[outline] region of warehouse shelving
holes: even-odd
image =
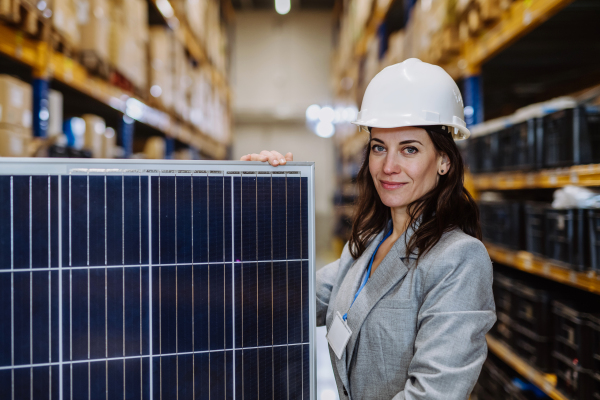
[[[471,38],[462,45],[460,54],[454,62],[446,67],[454,78],[459,78],[477,71],[482,64],[496,54],[549,18],[574,0],[528,0],[513,2],[508,10],[504,13],[499,21],[476,38]]]
[[[477,174],[473,175],[473,179],[475,188],[480,191],[487,190],[510,190],[525,189],[548,188],[560,188],[566,185],[589,186],[600,186],[600,164],[590,164],[554,169],[549,169],[533,172],[508,172]]]
[[[516,354],[507,346],[488,334],[486,337],[489,350],[510,366],[517,372],[526,378],[534,384],[550,397],[554,400],[568,400],[568,398],[555,388],[556,382],[556,376],[551,374],[544,374],[531,366]]]
[[[173,16],[163,14],[164,6],[159,5],[157,0],[151,0],[154,5],[163,16],[166,23],[174,28],[176,38],[183,44],[193,58],[200,63],[207,64],[210,68],[213,80],[217,86],[223,90],[229,99],[231,95],[230,90],[226,76],[225,71],[220,71],[209,57],[205,48],[194,35],[184,18],[178,14],[176,10],[168,0],[158,0],[169,5],[166,8],[172,10]],[[227,9],[233,10],[232,6]]]
[[[600,294],[600,275],[593,271],[582,272],[578,272],[571,269],[557,261],[537,256],[525,251],[513,251],[500,246],[489,243],[484,243],[487,249],[491,259],[504,265],[546,278],[554,281],[572,286],[593,293]]]
[[[166,136],[199,149],[212,158],[219,159],[225,158],[227,153],[227,143],[222,143],[203,133],[190,124],[182,122],[165,110],[161,110],[145,104],[143,100],[99,78],[93,76],[76,60],[58,52],[53,51],[49,43],[43,40],[36,40],[29,38],[22,32],[14,27],[0,23],[0,53],[7,56],[32,68],[35,77],[47,79],[52,78],[61,82],[81,93],[95,99],[128,116],[162,133]],[[201,45],[193,36],[188,28],[184,24],[181,29],[175,29],[176,35],[186,47],[192,56],[197,56],[198,60],[210,65],[212,80],[217,88],[225,92],[228,104],[230,99],[230,90],[223,71],[218,71],[210,61]],[[128,104],[135,109],[133,113],[128,111]]]

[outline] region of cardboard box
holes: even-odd
[[[80,34],[77,19],[77,7],[76,0],[53,0],[52,5],[53,9],[52,22],[54,29],[60,33],[71,45],[76,47],[79,46],[80,40]]]
[[[0,124],[0,157],[27,157],[28,155],[29,147],[33,138],[31,131],[17,126],[11,126],[3,124]]]
[[[32,90],[31,85],[11,76],[5,75],[0,75],[0,123],[9,124],[25,128],[31,128],[32,118]]]
[[[49,95],[49,115],[48,136],[51,137],[62,134],[63,132],[63,97],[62,93],[51,89]]]
[[[104,157],[104,143],[106,127],[104,119],[98,116],[90,114],[84,114],[82,117],[86,125],[84,137],[84,143],[83,147],[92,153],[92,157],[96,157],[100,158]]]
[[[149,56],[150,61],[149,76],[149,87],[157,86],[161,90],[157,98],[161,104],[169,110],[173,105],[173,60],[172,56],[173,48],[173,43],[175,39],[172,31],[164,27],[155,26],[150,28]]]
[[[77,14],[80,37],[80,42],[79,47],[82,52],[91,51],[97,56],[104,61],[108,60],[109,56],[110,19],[111,15],[108,1],[103,0],[77,0],[78,10]]]

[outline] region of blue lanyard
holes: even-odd
[[[366,284],[369,278],[374,260],[375,257],[379,248],[384,241],[390,236],[393,230],[393,229],[388,232],[377,246],[370,260],[366,275],[363,282],[355,295],[352,303],[350,307],[351,308],[360,293]],[[348,312],[346,312],[343,316],[343,320],[346,321],[347,319]]]

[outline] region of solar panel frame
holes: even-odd
[[[306,192],[307,206],[307,219],[301,222],[300,230],[307,229],[308,233],[308,243],[303,243],[300,252],[308,251],[307,257],[302,257],[298,261],[302,267],[307,264],[308,270],[308,285],[302,287],[302,295],[308,294],[308,299],[303,300],[302,303],[308,303],[308,322],[305,317],[301,324],[301,332],[308,331],[309,383],[309,393],[311,399],[316,399],[316,371],[315,332],[316,321],[314,301],[308,300],[315,298],[315,277],[314,196],[314,162],[289,162],[284,166],[280,166],[275,168],[259,162],[201,161],[188,162],[184,161],[158,160],[150,162],[143,160],[124,160],[40,159],[20,158],[4,159],[0,158],[0,176],[25,177],[29,176],[30,194],[32,179],[48,179],[47,199],[53,199],[57,205],[57,216],[50,212],[50,200],[48,204],[48,268],[34,269],[33,263],[38,261],[39,255],[30,246],[28,259],[30,275],[48,273],[48,280],[53,278],[57,281],[58,287],[51,290],[58,290],[59,304],[53,304],[50,300],[48,305],[49,313],[53,312],[58,314],[58,321],[64,321],[63,308],[63,285],[67,283],[63,278],[63,262],[72,258],[70,249],[68,255],[63,253],[66,248],[65,244],[60,245],[64,236],[63,234],[65,214],[68,210],[69,226],[69,243],[73,239],[70,226],[73,211],[65,208],[65,203],[62,198],[63,192],[71,198],[72,194],[70,183],[68,192],[63,188],[63,179],[67,178],[71,182],[72,177],[86,177],[88,184],[88,200],[87,209],[88,227],[90,218],[89,179],[104,178],[104,204],[106,209],[107,183],[111,185],[110,176],[121,177],[121,197],[125,196],[125,177],[136,177],[147,176],[148,202],[148,212],[146,216],[149,222],[147,250],[149,254],[147,279],[149,283],[148,296],[149,337],[153,338],[152,281],[153,266],[152,251],[153,247],[152,220],[150,213],[152,206],[152,177],[175,177],[200,175],[207,177],[207,185],[209,177],[231,177],[231,228],[232,232],[231,249],[223,248],[223,254],[229,251],[231,259],[220,263],[224,265],[231,265],[231,271],[235,274],[236,264],[243,266],[246,261],[235,260],[236,249],[234,236],[236,232],[234,213],[234,183],[237,176],[243,182],[245,177],[253,175],[256,179],[256,188],[258,188],[259,177],[285,176],[307,178]],[[59,323],[57,328],[58,332],[58,338],[51,338],[49,344],[50,362],[46,364],[35,363],[31,361],[29,365],[37,367],[51,366],[49,379],[55,384],[51,385],[53,394],[57,389],[55,385],[59,385],[57,397],[63,399],[64,366],[68,364],[73,365],[72,361],[63,361],[63,343],[65,336],[63,330],[63,324]],[[90,254],[89,238],[89,231],[87,237],[88,244],[87,265],[97,263],[99,268],[106,274],[106,267],[108,263],[107,244],[109,240],[113,240],[112,236],[120,234],[115,231],[109,236],[107,229],[107,212],[105,208],[104,213],[105,231],[103,237],[99,235],[97,239],[104,242],[104,254]],[[231,279],[232,285],[232,305],[233,319],[231,353],[234,357],[236,352],[235,319],[235,280],[232,275]],[[12,178],[11,179],[11,207],[10,211],[11,225],[11,235],[10,239],[11,253],[11,271],[13,270],[14,260],[14,255],[12,250],[15,244],[15,239],[12,235],[12,226],[15,222],[15,211],[12,200],[13,193]],[[149,367],[152,371],[154,359],[153,344],[148,343],[149,358]],[[151,400],[154,394],[153,375],[151,371],[147,385]],[[32,195],[29,195],[29,215],[28,224],[32,224]],[[30,343],[30,360],[33,360],[33,346],[32,331],[30,331],[29,339]],[[259,253],[267,251],[259,248],[258,241],[255,250],[257,267],[259,262]],[[30,374],[31,393],[34,393],[33,383],[34,369],[32,366]],[[301,350],[304,346],[306,333],[300,333]],[[34,278],[30,277],[29,297],[31,302],[33,286],[31,286]],[[125,223],[123,219],[122,224],[122,243],[124,243],[125,231]],[[142,210],[141,196],[142,186],[140,177],[139,191],[140,195],[140,210]],[[140,211],[140,232],[139,241],[143,240],[141,234],[142,215]],[[13,336],[12,360],[10,365],[14,365],[14,338]],[[261,348],[257,337],[256,350],[257,357]],[[15,381],[15,368],[11,368],[13,386]],[[126,248],[123,244],[122,259],[124,265]],[[227,340],[225,340],[224,356],[227,357]],[[234,377],[234,389],[233,398],[235,398],[237,390]],[[123,289],[123,309],[125,308],[125,289]],[[144,247],[140,245],[140,263]],[[57,254],[51,253],[50,248],[57,248]],[[11,326],[14,326],[14,315],[11,315]],[[24,372],[25,368],[19,368],[18,375]],[[302,359],[307,356],[299,349]],[[47,289],[48,299],[52,298],[50,291]],[[30,329],[33,329],[31,322],[32,314],[30,312]],[[125,205],[122,201],[120,210],[124,210]],[[236,364],[233,364],[233,372],[235,377]],[[88,325],[90,316],[88,298]],[[37,377],[36,381],[41,382],[44,378]],[[143,360],[142,356],[132,358]],[[125,312],[123,311],[123,319],[125,324]],[[109,376],[106,376],[107,389]],[[258,221],[256,221],[256,228],[258,233]],[[140,279],[142,279],[142,274],[140,265]],[[60,360],[57,362],[51,361],[56,358]],[[288,265],[287,255],[284,261]],[[140,326],[140,338],[143,328]],[[88,270],[88,286],[89,284],[89,267]],[[88,354],[90,349],[88,338]],[[53,345],[56,341],[58,349]],[[33,243],[30,237],[28,243]],[[123,353],[126,347],[123,343]],[[55,327],[49,326],[50,331]],[[0,237],[0,241],[7,239]],[[122,357],[125,361],[125,352]],[[105,307],[104,314],[108,312]],[[50,185],[51,180],[55,185]],[[302,179],[299,183],[302,187]],[[271,262],[277,261],[271,258]],[[6,370],[6,366],[0,368]],[[92,389],[88,387],[88,393]],[[109,350],[105,349],[106,355]],[[22,209],[24,205],[19,205]],[[32,231],[30,226],[30,236]],[[105,274],[105,283],[107,278]],[[56,234],[59,239],[55,238]]]

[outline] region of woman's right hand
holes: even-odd
[[[293,161],[293,154],[290,152],[286,153],[285,157],[280,153],[276,151],[270,151],[262,150],[259,154],[255,153],[245,155],[240,158],[241,161],[257,161],[266,162],[268,161],[270,165],[275,166],[281,165],[285,165],[287,161]]]

